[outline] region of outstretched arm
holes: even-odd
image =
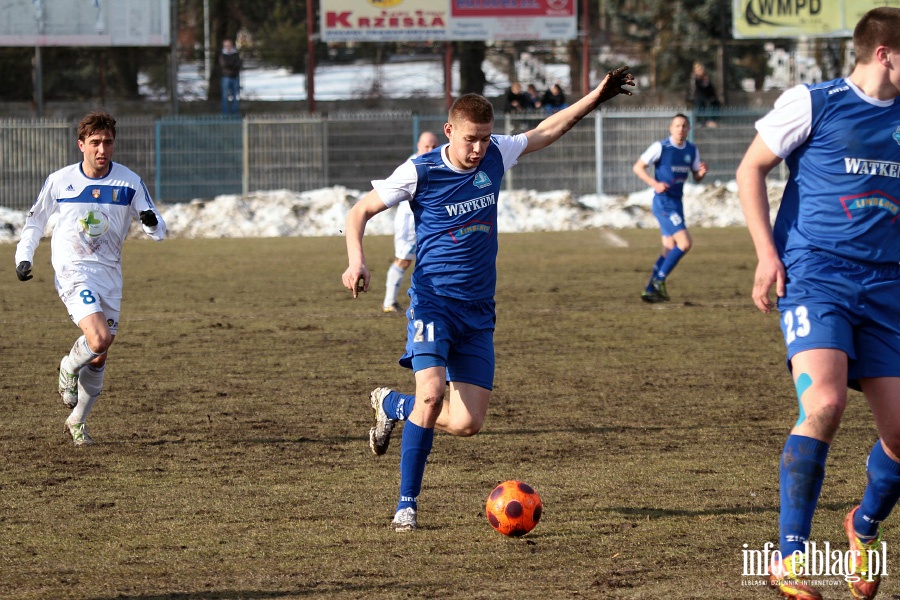
[[[346,218],[345,234],[348,257],[348,267],[342,275],[343,286],[351,291],[355,299],[361,291],[367,291],[370,279],[370,274],[366,266],[363,245],[363,238],[367,222],[375,215],[388,209],[376,191],[372,190],[356,203],[349,211]],[[362,287],[357,284],[360,280],[364,281]]]
[[[528,144],[522,154],[523,155],[539,150],[551,144],[560,138],[600,104],[621,94],[632,95],[631,91],[622,86],[634,86],[634,76],[628,72],[629,67],[623,66],[607,73],[602,82],[588,94],[570,106],[550,116],[539,123],[537,127],[525,133],[528,140]]]

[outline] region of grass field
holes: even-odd
[[[346,262],[342,238],[133,241],[126,243],[123,315],[107,368],[106,387],[88,422],[97,445],[75,449],[62,431],[66,412],[55,392],[58,361],[77,336],[53,290],[48,240],[38,250],[35,279],[23,285],[14,276],[11,244],[0,264],[0,353],[3,357],[0,489],[0,598],[24,599],[211,600],[321,598],[476,598],[729,599],[775,597],[756,577],[742,577],[742,552],[777,539],[779,454],[797,410],[776,316],[759,314],[748,297],[756,261],[746,230],[694,230],[695,246],[669,281],[670,304],[646,305],[638,298],[659,245],[657,231],[617,231],[629,247],[613,247],[599,231],[501,235],[495,389],[485,428],[472,439],[437,434],[420,500],[419,531],[401,536],[388,530],[398,492],[398,442],[380,459],[367,449],[368,391],[383,384],[411,391],[412,374],[396,365],[405,341],[404,319],[379,313],[392,242],[388,237],[366,238],[373,288],[356,301],[339,284]],[[845,550],[840,521],[863,493],[865,458],[876,436],[865,401],[854,393],[832,451],[812,538]],[[524,538],[506,539],[492,530],[484,517],[484,500],[496,482],[522,478],[540,491],[545,504],[542,523]],[[880,598],[900,598],[900,583],[890,562]],[[822,589],[826,598],[850,598],[838,577]]]

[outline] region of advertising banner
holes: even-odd
[[[41,47],[46,46],[80,46],[97,47],[120,46],[168,46],[170,42],[170,0],[3,0],[0,15],[0,47],[17,46]]]
[[[575,0],[321,0],[321,15],[320,38],[326,42],[372,41],[533,40],[564,40],[577,38]]]
[[[900,0],[733,0],[733,36],[738,39],[745,38],[763,38],[768,39],[810,37],[851,37],[856,24],[865,12],[879,6],[887,6],[900,7]]]

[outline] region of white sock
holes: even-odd
[[[397,297],[404,275],[404,270],[398,267],[396,264],[392,263],[388,271],[386,281],[386,293],[383,305],[385,307],[389,307],[397,302]]]
[[[79,373],[83,367],[99,356],[91,350],[87,343],[85,336],[83,335],[76,340],[67,357],[67,363],[65,366],[70,373]]]
[[[69,417],[69,421],[73,423],[84,423],[102,390],[105,371],[105,366],[98,368],[89,365],[81,370],[78,382],[78,402]]]

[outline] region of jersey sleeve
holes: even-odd
[[[662,142],[656,141],[649,146],[639,157],[644,164],[649,166],[657,163],[662,153]]]
[[[143,231],[155,241],[162,241],[165,237],[167,229],[162,216],[155,206],[145,185],[142,179],[136,189],[136,193],[132,204],[135,214],[138,219],[142,211],[149,210],[153,211],[157,218],[157,225],[152,227],[147,226],[142,224]]]
[[[512,136],[500,135],[492,136],[494,142],[500,151],[503,158],[504,172],[516,165],[519,157],[528,145],[528,140],[525,134],[523,133]]]
[[[699,171],[701,163],[699,149],[695,147],[694,152],[694,157],[691,168],[693,172]]]
[[[52,194],[53,186],[52,177],[48,177],[43,186],[35,202],[26,218],[15,254],[15,260],[16,264],[24,261],[33,262],[33,258],[51,216],[59,208]]]
[[[810,135],[812,122],[812,101],[809,89],[804,85],[799,85],[785,91],[776,101],[772,110],[765,116],[756,122],[756,128],[761,138],[772,152],[780,158],[784,159],[795,149],[805,142]]]
[[[371,182],[373,187],[387,207],[391,207],[396,205],[403,201],[408,201],[412,199],[417,188],[418,178],[417,170],[411,160],[407,160],[399,166],[395,170],[387,179],[381,180],[374,180]]]

